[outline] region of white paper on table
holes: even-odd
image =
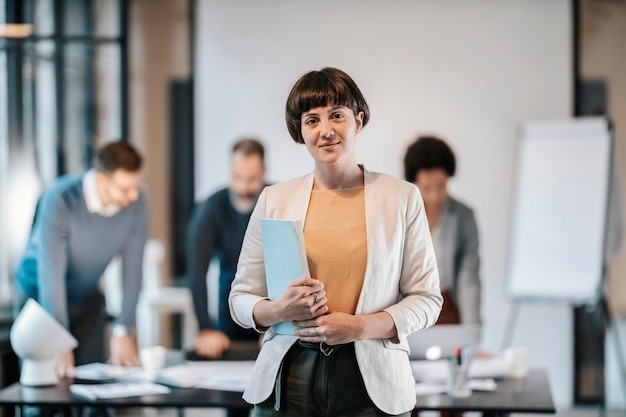
[[[243,392],[247,384],[251,377],[255,361],[193,361],[182,364],[165,368],[156,372],[154,380],[156,382],[175,387],[190,388],[201,388]]]
[[[442,394],[447,392],[447,384],[443,382],[430,381],[432,382],[416,382],[415,389],[416,387],[416,395],[421,396]],[[497,384],[493,379],[472,379],[468,382],[469,388],[473,391],[495,391]]]
[[[513,366],[513,362],[502,355],[498,355],[491,358],[477,358],[473,359],[468,372],[470,378],[500,378],[510,376]],[[412,361],[411,364],[413,375],[416,381],[445,381],[448,377],[448,367],[447,360],[435,360],[431,361],[423,360],[418,361]]]
[[[75,367],[75,378],[83,380],[97,381],[101,381],[119,378],[128,376],[141,370],[139,367],[127,367],[108,364],[104,363],[95,362]]]
[[[118,383],[100,384],[74,384],[70,386],[70,391],[75,395],[89,399],[106,399],[121,398],[137,396],[170,393],[170,388],[149,382],[132,383],[130,382],[116,382]]]
[[[207,370],[196,366],[191,363],[187,364],[184,364],[168,367],[158,371],[157,372],[154,378],[155,381],[166,385],[183,388],[189,388],[196,387],[207,375]]]
[[[207,362],[193,363],[198,366],[206,370],[206,377],[195,387],[199,388],[222,390],[228,391],[243,392],[251,378],[255,363],[255,361],[213,361]]]
[[[495,391],[497,387],[496,382],[491,378],[485,378],[483,379],[470,379],[469,384],[469,388],[473,391]]]

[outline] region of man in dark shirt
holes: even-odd
[[[231,340],[256,340],[259,336],[256,331],[243,329],[232,321],[227,300],[235,273],[243,239],[251,214],[260,193],[266,184],[264,180],[265,170],[263,145],[255,139],[242,139],[232,147],[231,180],[229,187],[218,191],[195,207],[188,226],[187,255],[187,272],[190,278],[191,288],[199,330],[195,348],[197,354],[210,358],[220,358],[229,347]],[[220,270],[219,279],[218,316],[210,318],[209,314],[206,276],[210,262],[214,257],[219,260]]]

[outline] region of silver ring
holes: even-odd
[[[314,326],[311,330],[311,336],[313,337],[317,336],[316,326],[315,328]]]
[[[314,299],[314,303],[317,303],[319,301],[319,297],[316,291],[314,294],[313,292]]]

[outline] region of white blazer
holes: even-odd
[[[442,303],[436,260],[421,196],[415,185],[384,174],[375,173],[364,170],[367,242],[367,262],[364,280],[356,311],[359,315],[386,311],[393,317],[400,343],[394,343],[388,339],[372,339],[355,341],[356,358],[369,396],[377,407],[389,414],[399,414],[413,409],[416,403],[415,384],[408,357],[409,349],[406,338],[409,334],[434,324],[439,315]],[[267,297],[260,223],[260,218],[293,219],[305,220],[313,184],[313,173],[287,182],[267,187],[261,194],[249,222],[229,298],[231,314],[235,322],[244,327],[266,332],[261,350],[257,358],[252,378],[242,397],[249,403],[257,404],[270,397],[282,359],[298,337],[275,334],[271,329],[257,328],[253,316],[253,310],[256,303]]]

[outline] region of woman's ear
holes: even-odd
[[[362,129],[363,125],[363,123],[364,112],[360,111],[355,117],[357,125],[357,129],[356,130],[358,134]]]

